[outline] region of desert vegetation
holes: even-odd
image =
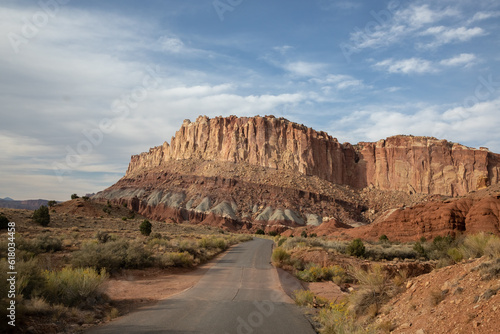
[[[333,301],[328,300],[307,290],[295,291],[293,297],[298,305],[316,309],[316,318],[322,333],[371,333],[390,332],[395,328],[392,322],[374,322],[375,318],[383,312],[386,303],[403,291],[409,278],[417,276],[435,268],[440,268],[482,257],[486,259],[481,265],[472,269],[479,272],[483,280],[491,280],[500,277],[500,238],[491,234],[479,233],[474,235],[437,237],[429,241],[422,239],[416,242],[402,243],[392,242],[383,236],[376,242],[369,242],[358,239],[347,241],[297,237],[289,238],[275,237],[276,246],[271,257],[274,264],[289,271],[304,282],[313,282],[330,281],[335,283],[345,292],[344,297]],[[433,308],[446,298],[448,291],[437,289],[429,292],[428,302]]]
[[[130,210],[122,207],[104,206],[110,213],[110,217],[102,218],[93,218],[56,212],[61,206],[53,206],[54,211],[50,216],[50,224],[40,224],[36,219],[37,215],[32,212],[24,210],[11,210],[6,214],[0,212],[0,224],[4,217],[7,224],[11,220],[16,222],[15,242],[16,246],[16,312],[19,323],[24,329],[34,324],[38,329],[41,323],[53,323],[59,330],[72,323],[85,327],[120,315],[119,307],[103,293],[106,281],[126,270],[138,269],[173,270],[177,268],[190,268],[206,262],[232,245],[253,238],[248,235],[238,235],[224,232],[215,228],[151,222],[140,217],[129,219],[125,222],[119,218]],[[8,269],[8,246],[7,231],[3,230],[0,236],[0,279],[6,281]],[[0,300],[1,314],[5,317],[9,299],[7,299],[7,284],[1,284],[0,289]],[[49,213],[46,208],[38,211],[42,217]],[[43,331],[51,331],[46,327]],[[86,201],[82,198],[76,201]]]

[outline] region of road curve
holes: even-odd
[[[256,239],[252,241],[240,244],[232,248],[218,261],[212,266],[194,287],[160,302],[154,306],[142,309],[103,326],[88,330],[87,334],[130,333],[161,333],[190,334],[198,333],[217,334],[255,334],[259,333],[286,334],[314,334],[312,327],[301,311],[282,290],[276,270],[270,263],[273,242],[265,239]]]

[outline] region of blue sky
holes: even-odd
[[[85,194],[99,191],[113,184],[125,173],[130,157],[169,140],[186,118],[193,120],[199,115],[248,116],[273,114],[327,132],[342,142],[374,141],[398,134],[426,135],[446,139],[473,147],[485,146],[500,153],[500,3],[495,0],[414,1],[252,0],[87,1],[67,0],[18,1],[4,0],[0,5],[0,197],[9,196],[16,199],[40,198],[66,200],[73,193]]]

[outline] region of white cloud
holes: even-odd
[[[462,107],[448,108],[444,106],[387,106],[367,108],[354,112],[350,115],[332,122],[329,133],[345,140],[355,143],[359,141],[374,141],[399,134],[429,136],[445,139],[460,143],[467,143],[476,147],[485,146],[494,152],[500,153],[500,134],[497,130],[500,126],[500,120],[497,116],[500,105],[500,99],[478,103],[469,108]]]
[[[453,28],[449,28],[442,26],[435,26],[427,29],[420,34],[423,35],[432,35],[435,39],[433,42],[425,44],[426,43],[419,43],[418,46],[432,48],[451,43],[456,42],[465,42],[470,40],[475,37],[483,36],[487,34],[483,29],[479,27],[469,28],[463,27]]]
[[[284,65],[283,68],[291,73],[291,74],[299,76],[315,77],[320,75],[323,70],[325,69],[326,65],[322,63],[317,63],[301,61],[291,62]]]
[[[405,8],[401,8],[394,11],[385,10],[385,16],[390,16],[385,20],[375,19],[367,23],[364,29],[356,28],[354,32],[350,34],[351,46],[356,49],[373,48],[379,48],[397,43],[404,38],[410,37],[427,25],[433,24],[446,18],[458,15],[458,10],[449,7],[442,9],[432,9],[426,4],[422,5],[411,5]]]
[[[163,51],[171,53],[178,53],[182,52],[185,48],[185,46],[183,42],[179,38],[171,36],[163,36],[159,38],[159,42]]]
[[[384,69],[390,73],[395,73],[410,74],[415,73],[419,74],[436,72],[436,70],[430,61],[424,59],[418,58],[413,57],[408,59],[401,60],[387,59],[377,63],[374,66],[378,68]]]
[[[458,66],[465,65],[466,67],[471,66],[476,59],[476,55],[467,53],[463,53],[459,55],[451,58],[445,59],[440,61],[440,64],[446,66]]]
[[[491,12],[477,12],[468,22],[468,24],[484,20],[491,18],[499,17],[500,15],[500,11],[493,11]]]
[[[272,49],[278,52],[283,55],[285,55],[288,51],[293,49],[293,47],[288,45],[285,45],[281,46],[277,46]]]

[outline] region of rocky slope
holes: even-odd
[[[324,230],[332,234],[335,229],[363,225],[388,216],[387,210],[403,207],[409,207],[422,202],[442,200],[442,196],[459,196],[500,182],[500,155],[489,152],[486,148],[474,149],[430,137],[396,136],[373,143],[341,144],[329,135],[283,119],[271,116],[246,118],[230,117],[209,118],[201,115],[195,122],[185,121],[171,141],[142,154],[133,156],[126,174],[118,183],[94,196],[95,200],[119,202],[153,219],[200,222],[234,230],[277,229],[318,226],[325,222]],[[429,224],[442,224],[441,228],[429,229],[441,233],[462,227],[453,222],[449,224],[444,219]],[[498,215],[497,220],[487,223],[489,229],[498,231]]]

